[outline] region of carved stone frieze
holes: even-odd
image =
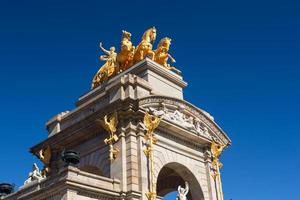
[[[192,132],[196,134],[207,138],[212,141],[212,137],[224,144],[232,143],[227,136],[217,124],[213,120],[212,116],[206,112],[182,100],[164,96],[152,96],[144,98],[139,101],[139,106],[168,121],[174,124]]]

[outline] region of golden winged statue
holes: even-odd
[[[44,166],[43,171],[42,169],[42,174],[44,177],[50,172],[50,168],[49,164],[50,166],[51,154],[51,150],[50,146],[48,146],[45,148],[40,150],[38,153],[37,157],[43,162]]]
[[[221,144],[217,143],[214,139],[211,145],[212,161],[212,165],[216,170],[217,168],[217,173],[214,174],[214,176],[216,176],[220,174],[219,169],[222,168],[223,164],[219,161],[219,158],[225,147],[226,146]]]
[[[116,126],[117,128],[118,121],[117,112],[114,112],[109,118],[109,120],[107,115],[104,116],[104,120],[98,120],[101,124],[104,129],[110,134],[110,136],[104,140],[104,143],[108,145],[109,145],[109,159],[111,160],[115,159],[119,151],[118,149],[113,146],[114,143],[118,141],[118,136],[114,133],[117,131]]]
[[[213,159],[214,158],[219,158],[219,157],[223,151],[223,150],[225,147],[225,145],[222,145],[214,141],[213,141],[211,145],[211,150]]]
[[[143,150],[146,156],[148,157],[149,161],[149,168],[150,184],[149,191],[146,192],[147,199],[150,200],[156,200],[156,187],[154,175],[154,144],[158,143],[157,142],[157,139],[154,134],[154,131],[158,126],[161,120],[158,116],[152,115],[147,112],[146,112],[144,116],[144,121],[143,123],[146,129],[147,129],[147,133],[145,135],[146,144],[146,148]]]
[[[118,119],[117,114],[115,111],[109,118],[109,120],[107,115],[104,116],[104,120],[100,120],[100,122],[103,128],[108,132],[112,134],[116,132],[116,127],[118,123]]]
[[[152,115],[147,112],[146,111],[144,118],[144,124],[147,130],[147,133],[151,133],[149,134],[153,133],[153,132],[158,126],[161,120],[162,119],[157,116],[153,115]]]
[[[149,156],[151,153],[153,149],[153,144],[155,144],[157,143],[157,139],[154,134],[154,131],[158,126],[161,120],[158,116],[152,115],[147,112],[146,112],[144,116],[144,124],[147,131],[146,135],[145,133],[145,138],[148,143],[149,143],[144,151],[145,155]]]
[[[219,158],[221,154],[226,146],[219,143],[213,139],[213,141],[211,145],[212,161],[212,167],[213,167],[215,171],[212,173],[212,177],[216,180],[218,180],[219,188],[222,188],[222,183],[221,178],[220,167],[221,169],[223,165],[219,160]],[[223,194],[221,190],[218,191],[221,198],[219,199],[223,200]]]

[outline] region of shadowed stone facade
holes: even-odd
[[[92,200],[96,199],[115,200],[147,200],[145,194],[149,189],[148,161],[143,151],[145,147],[145,130],[142,123],[145,111],[161,116],[162,120],[159,126],[155,131],[158,141],[154,148],[154,171],[157,184],[157,194],[163,196],[169,192],[177,189],[178,185],[184,185],[184,181],[188,181],[190,185],[189,200],[218,200],[216,189],[220,190],[211,175],[211,162],[210,145],[213,138],[223,145],[230,145],[230,139],[216,123],[211,115],[187,102],[183,98],[183,88],[187,85],[180,76],[164,68],[158,64],[146,58],[135,65],[82,96],[77,101],[75,109],[63,112],[49,120],[46,125],[49,133],[48,138],[31,148],[31,152],[35,154],[41,149],[49,145],[52,152],[50,175],[41,181],[37,181],[21,187],[18,191],[5,197],[4,200],[13,200],[17,199],[32,200]],[[109,150],[103,140],[109,135],[96,120],[114,112],[118,114],[119,122],[117,129],[118,141],[115,145],[120,151],[116,159],[111,162],[108,160]],[[76,167],[66,166],[61,159],[61,152],[65,149],[73,149],[80,152],[80,164]]]

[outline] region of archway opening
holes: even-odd
[[[166,194],[166,195],[161,198],[164,200],[175,200],[177,196],[177,192],[175,191],[173,191]]]
[[[160,171],[157,178],[157,195],[161,197],[164,197],[170,193],[176,191],[177,193],[178,186],[185,187],[185,181],[187,181],[189,185],[189,191],[187,195],[187,199],[190,200],[202,200],[204,199],[202,190],[199,183],[198,182],[194,175],[188,168],[181,164],[177,163],[170,163],[166,165],[160,170]],[[174,193],[170,195],[174,196]]]

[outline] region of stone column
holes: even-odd
[[[138,147],[135,126],[130,122],[129,122],[126,128],[126,162],[127,182],[127,198],[132,200],[139,199],[140,199],[141,193],[140,195],[139,184],[139,178],[138,151],[137,152]]]
[[[209,200],[221,200],[217,198],[217,192],[216,188],[217,182],[216,184],[215,180],[212,176],[213,172],[211,168],[211,153],[209,149],[211,149],[209,147],[205,148],[204,149],[204,160],[206,168],[207,181],[209,196]]]
[[[126,193],[127,191],[127,180],[126,175],[127,177],[126,164],[126,147],[125,134],[123,130],[120,131],[122,132],[118,135],[119,139],[118,142],[114,144],[114,148],[115,147],[119,149],[119,153],[116,158],[116,159],[111,162],[111,168],[110,173],[111,173],[110,177],[113,178],[119,179],[121,182],[121,189],[122,193]]]
[[[145,194],[149,189],[148,181],[148,175],[147,158],[143,151],[145,147],[143,144],[144,144],[144,130],[139,126],[138,125],[137,134],[138,153],[139,177],[140,183],[140,190],[142,194],[142,200],[147,200],[147,198]]]

